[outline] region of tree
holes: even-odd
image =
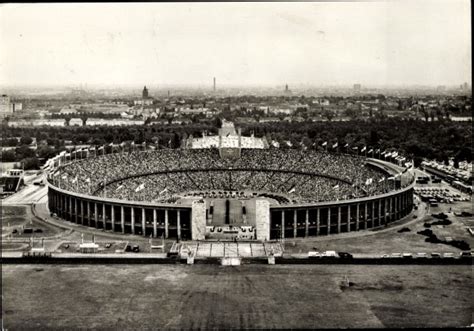
[[[46,159],[51,158],[55,153],[54,149],[48,146],[42,146],[37,149],[37,154],[39,158]]]
[[[25,170],[35,170],[39,169],[39,162],[37,158],[35,157],[29,157],[31,158],[26,158],[21,161]]]
[[[27,136],[22,136],[20,140],[20,144],[23,145],[30,145],[33,141],[33,139],[31,137]]]
[[[323,111],[323,115],[330,123],[331,121],[335,116],[334,112],[328,109],[326,109]]]
[[[6,150],[1,152],[1,162],[14,162],[15,160],[15,152],[11,150]]]
[[[346,108],[344,112],[346,116],[351,117],[349,118],[353,119],[357,118],[357,114],[358,115],[356,110],[350,107],[348,108]]]
[[[424,115],[426,123],[427,122],[428,122],[430,114],[429,113],[425,108],[424,105],[421,105],[420,112]]]
[[[2,145],[5,146],[17,146],[18,144],[18,140],[15,138],[7,138],[4,140],[2,140]]]
[[[16,160],[30,157],[34,157],[35,155],[35,151],[24,145],[19,147],[15,149],[16,159],[18,159]]]
[[[433,110],[432,109],[429,113],[429,118],[430,116],[432,123],[435,119],[435,111]]]

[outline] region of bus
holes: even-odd
[[[418,176],[416,179],[416,183],[421,184],[428,184],[430,179],[429,176]]]

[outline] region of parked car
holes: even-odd
[[[336,258],[338,256],[336,252],[337,251],[326,251],[321,254],[322,259],[323,258]]]
[[[321,253],[319,252],[310,252],[312,251],[308,252],[308,258],[321,258]]]
[[[426,253],[419,252],[421,253],[417,253],[415,257],[415,258],[419,259],[423,259],[428,257]]]
[[[454,258],[454,253],[444,253],[443,256],[443,258]]]
[[[132,251],[136,253],[140,251],[139,246],[140,245],[134,245],[132,249]]]
[[[393,258],[402,258],[402,254],[400,253],[392,253],[390,257]]]
[[[441,254],[436,252],[432,252],[431,255],[432,258],[440,258],[441,256]]]
[[[464,251],[460,253],[460,257],[463,258],[470,258],[472,257],[472,253],[469,251]]]
[[[339,257],[341,258],[348,259],[352,259],[353,257],[353,255],[349,253],[345,252],[338,252]]]
[[[404,258],[409,258],[409,259],[413,258],[413,255],[410,253],[403,253],[402,256]]]

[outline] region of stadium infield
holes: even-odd
[[[8,329],[76,329],[83,328],[136,330],[140,329],[281,328],[362,328],[385,327],[460,327],[472,324],[472,277],[471,266],[381,266],[307,265],[245,265],[237,267],[226,267],[211,265],[117,265],[113,266],[87,265],[3,265],[2,277],[4,291],[2,300],[4,327]]]

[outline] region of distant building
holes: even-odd
[[[11,115],[17,111],[21,111],[22,109],[22,103],[16,102],[12,102],[9,96],[5,94],[1,96],[0,101],[0,118],[6,117]]]
[[[293,112],[292,109],[288,108],[274,108],[270,110],[271,115],[272,114],[284,114],[289,115]]]
[[[361,84],[354,84],[353,87],[353,91],[356,93],[360,93],[361,89]]]
[[[69,126],[82,126],[83,124],[83,122],[81,118],[71,118],[69,122]]]
[[[259,149],[268,148],[268,144],[265,138],[260,138],[254,137],[253,133],[248,137],[242,136],[240,127],[237,131],[233,122],[228,122],[224,120],[217,136],[208,136],[203,131],[203,136],[200,138],[193,138],[192,136],[188,138],[186,144],[187,148],[198,149],[215,147],[221,149],[221,148],[234,149],[248,148]]]
[[[149,92],[145,85],[144,88],[142,92],[142,98],[137,100],[134,100],[134,105],[147,106],[149,106],[153,104],[154,100],[153,98],[149,96]]]
[[[460,89],[462,93],[463,92],[465,93],[469,91],[469,86],[467,82],[464,82],[464,83],[460,85]]]
[[[66,115],[72,114],[76,114],[79,112],[74,108],[68,107],[64,107],[60,110],[59,114]]]
[[[86,121],[86,125],[89,126],[120,126],[139,125],[143,125],[145,121],[141,120],[137,120],[119,119],[107,119],[95,118],[91,118]]]
[[[445,92],[446,90],[446,86],[442,85],[438,85],[436,89],[438,93]]]
[[[9,115],[13,113],[13,109],[10,106],[10,97],[6,95],[2,95],[0,101],[0,116],[4,117]]]
[[[264,118],[260,118],[259,121],[261,123],[279,122],[280,122],[280,119],[277,117],[262,117]]]

